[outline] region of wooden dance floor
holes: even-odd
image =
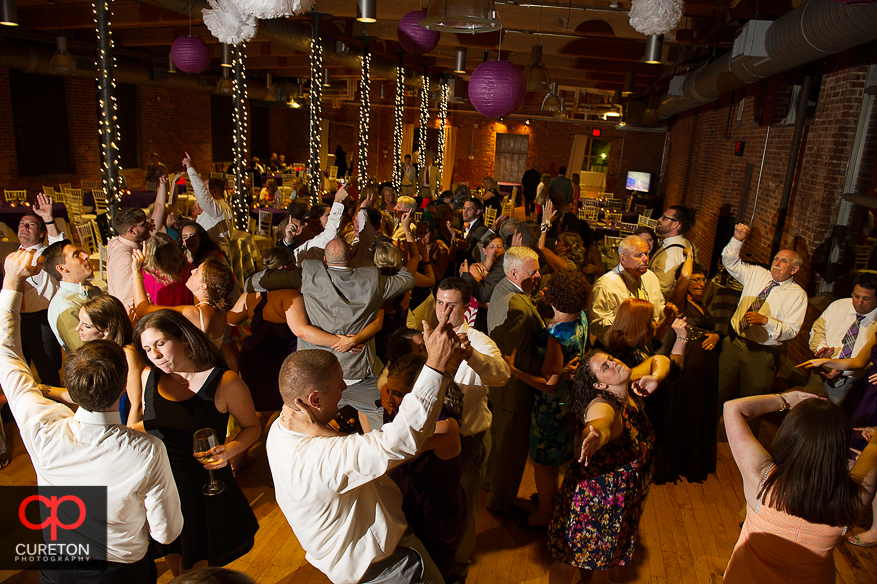
[[[614,569],[595,577],[594,582],[611,582],[663,584],[697,584],[718,582],[737,539],[743,519],[740,513],[744,505],[741,480],[726,443],[719,443],[718,473],[700,485],[681,481],[675,485],[652,486],[647,499],[634,566]],[[324,584],[330,581],[305,561],[304,554],[275,501],[273,489],[268,486],[270,476],[264,446],[253,449],[255,456],[252,464],[239,473],[238,481],[249,499],[260,524],[253,550],[228,567],[246,572],[261,584]],[[481,508],[478,525],[478,542],[467,584],[547,583],[551,558],[546,550],[544,533],[525,531]],[[843,542],[835,552],[838,584],[877,584],[877,548],[860,549]],[[0,485],[35,485],[35,474],[14,425],[6,424],[7,437],[13,437],[14,460],[0,475]],[[38,572],[0,572],[0,581],[15,584],[38,584]],[[528,463],[520,493],[524,501],[535,491],[532,468]],[[173,579],[164,561],[158,563],[160,584]],[[767,427],[761,433],[774,432],[776,427]]]

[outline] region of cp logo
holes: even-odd
[[[33,495],[24,499],[19,508],[19,517],[22,524],[26,527],[33,530],[41,530],[47,526],[51,526],[51,541],[56,541],[57,537],[57,528],[68,530],[75,529],[82,525],[86,516],[86,510],[84,502],[79,497],[68,495],[59,498],[55,496],[47,497],[40,495]],[[26,507],[33,501],[37,501],[45,505],[50,511],[49,517],[39,524],[35,524],[29,521],[25,514]],[[70,501],[76,504],[79,510],[79,516],[75,523],[69,524],[62,523],[58,518],[57,509],[64,501]]]

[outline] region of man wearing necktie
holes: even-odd
[[[806,292],[793,281],[794,274],[798,272],[803,262],[800,256],[792,250],[780,250],[774,258],[770,270],[744,262],[739,257],[741,247],[752,229],[739,222],[735,227],[734,235],[722,253],[722,261],[729,274],[744,286],[737,309],[731,319],[729,336],[724,340],[719,365],[718,407],[720,415],[724,402],[736,397],[756,395],[772,392],[783,344],[797,335],[804,320],[808,304]],[[759,418],[749,421],[753,434],[758,436]]]
[[[814,323],[811,330],[809,346],[816,358],[843,359],[855,357],[869,339],[873,338],[875,325],[877,321],[877,274],[869,273],[860,273],[853,282],[853,291],[851,297],[837,300],[830,305]],[[825,375],[824,388],[827,397],[834,403],[841,404],[846,396],[859,380],[853,376],[853,371],[832,370]]]
[[[48,323],[47,312],[50,301],[57,290],[57,283],[42,270],[24,281],[22,292],[22,303],[20,308],[22,352],[26,363],[32,363],[42,383],[55,386],[61,386],[59,371],[62,364],[62,351]],[[20,249],[34,252],[34,263],[47,247],[44,241],[47,235],[50,244],[65,238],[64,233],[57,228],[53,216],[53,200],[40,192],[31,211],[22,216],[17,233],[20,244],[7,243],[0,242],[0,257],[4,258],[8,255]]]
[[[420,169],[418,196],[422,199],[432,199],[438,196],[439,192],[438,177],[439,176],[438,169],[433,165],[434,161],[434,155],[431,150],[427,150],[424,155],[425,159],[424,167]]]
[[[53,332],[63,349],[69,353],[79,349],[83,344],[77,330],[79,323],[79,312],[82,305],[99,291],[87,281],[93,276],[93,269],[85,252],[69,240],[65,239],[47,247],[43,255],[45,259],[44,269],[58,284],[59,288],[48,307],[48,320]]]

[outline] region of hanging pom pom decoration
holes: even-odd
[[[680,20],[683,12],[683,0],[632,0],[629,15],[629,23],[636,31],[647,36],[664,34],[675,28]]]
[[[234,0],[234,3],[243,14],[251,15],[259,19],[269,19],[285,17],[287,16],[301,14],[310,10],[316,0]]]
[[[401,45],[408,53],[415,54],[424,54],[429,52],[437,46],[441,35],[440,31],[429,30],[421,26],[418,22],[427,17],[427,10],[409,12],[400,21],[397,28],[397,37]]]
[[[257,29],[257,20],[255,16],[242,13],[237,5],[230,0],[208,0],[211,8],[202,10],[203,21],[215,38],[224,43],[235,45],[252,39]]]
[[[487,117],[502,117],[515,111],[523,104],[526,94],[526,80],[519,67],[507,61],[501,60],[483,62],[474,70],[470,78],[468,91],[470,100],[475,109]]]
[[[199,73],[205,70],[210,62],[210,52],[205,42],[200,38],[196,36],[180,36],[173,43],[171,49],[171,56],[177,68],[187,73]]]

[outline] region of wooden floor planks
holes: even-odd
[[[721,581],[721,575],[738,537],[743,518],[740,514],[744,504],[741,481],[727,444],[721,443],[716,473],[701,484],[677,483],[650,487],[640,525],[640,536],[633,566],[613,569],[594,578],[594,583],[621,582],[628,584],[709,584]],[[275,502],[273,491],[268,485],[269,472],[263,449],[259,451],[253,463],[238,479],[260,522],[254,548],[245,556],[229,566],[247,572],[261,584],[327,584],[329,580],[306,562],[304,553]],[[482,506],[478,521],[478,542],[468,580],[469,584],[547,584],[549,569],[553,561],[546,549],[544,533],[522,530],[509,520],[495,516],[484,510]],[[877,584],[877,548],[863,549],[843,544],[834,552],[838,584]],[[0,485],[35,484],[35,473],[19,440],[15,439],[13,463],[0,473]],[[0,572],[0,581],[15,584],[38,584],[37,572]],[[520,493],[522,506],[527,504],[534,487],[532,468],[528,463]],[[168,583],[172,578],[166,563],[159,561],[159,583]],[[6,428],[7,436],[18,431],[10,423]]]

